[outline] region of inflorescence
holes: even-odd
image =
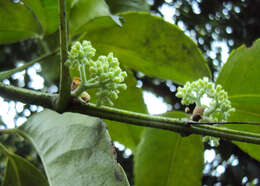
[[[200,79],[191,83],[189,82],[186,83],[183,88],[179,87],[176,96],[182,99],[181,103],[185,105],[187,105],[195,103],[196,107],[200,107],[204,108],[202,118],[211,121],[225,121],[229,118],[230,112],[234,112],[236,110],[231,106],[231,102],[229,101],[227,92],[223,89],[221,85],[217,85],[216,88],[213,83],[208,81],[210,80],[209,79],[205,77],[206,78]],[[206,96],[210,101],[208,105],[202,103],[202,99]]]
[[[119,62],[117,58],[113,56],[113,53],[109,53],[108,56],[99,56],[96,61],[92,59],[95,55],[96,49],[92,47],[91,42],[89,41],[84,41],[81,43],[77,41],[72,45],[71,49],[68,53],[68,59],[65,64],[71,68],[78,68],[80,73],[80,80],[81,80],[80,84],[72,93],[73,96],[80,96],[84,91],[88,89],[93,88],[97,89],[96,95],[98,96],[97,105],[105,104],[107,103],[113,105],[111,98],[116,99],[118,98],[119,90],[121,89],[125,90],[127,87],[125,83],[123,83],[125,78],[128,74],[126,72],[121,70]]]

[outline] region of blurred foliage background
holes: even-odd
[[[194,0],[143,0],[152,13],[170,19],[171,22],[177,24],[189,36],[195,41],[202,51],[207,60],[213,74],[216,76],[225,59],[224,53],[229,53],[234,49],[243,44],[250,47],[255,40],[260,37],[260,0]],[[243,152],[235,145],[226,141],[221,141],[220,146],[216,147],[205,144],[205,157],[211,154],[212,160],[205,161],[202,185],[212,185],[219,186],[232,185],[236,186],[243,185],[260,185],[260,163]],[[46,68],[36,65],[4,81],[4,83],[32,89],[36,89],[47,92],[56,92],[58,84],[58,68],[52,68],[53,72],[46,71],[51,68]],[[0,69],[1,71],[13,68],[23,63],[33,59],[44,50],[44,42],[41,46],[36,44],[36,40],[28,40],[18,43],[0,46]],[[184,110],[184,108],[180,103],[180,99],[176,98],[174,94],[178,86],[169,81],[164,81],[157,79],[148,77],[136,71],[135,75],[138,80],[138,84],[143,90],[151,92],[157,96],[162,98],[168,106],[169,110]],[[0,124],[3,129],[11,125],[18,125],[33,113],[42,110],[42,108],[34,105],[29,105],[0,98],[1,107],[7,108],[6,113],[0,113]],[[14,152],[32,161],[38,167],[42,168],[40,160],[32,147],[21,138],[14,135],[0,135],[1,142],[6,145]],[[127,148],[116,146],[118,160],[124,168],[131,184],[134,185],[133,180],[133,155],[126,153]],[[0,157],[0,182],[2,180],[6,160],[1,154]],[[39,74],[43,74],[45,79],[43,86],[37,87],[33,86],[36,82],[35,77],[40,78]],[[46,42],[55,42],[54,37],[57,41],[57,32],[45,38]],[[10,117],[3,116],[14,111],[13,121],[10,121]],[[112,2],[118,2],[121,0],[115,1],[107,0],[108,5]],[[111,9],[112,13],[118,11]]]

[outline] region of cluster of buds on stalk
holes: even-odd
[[[179,87],[176,96],[182,99],[181,103],[184,105],[189,105],[195,103],[196,105],[194,114],[198,113],[202,117],[198,119],[202,119],[207,120],[214,122],[215,121],[225,121],[229,118],[230,112],[234,112],[236,110],[231,106],[231,102],[229,101],[227,92],[223,89],[221,85],[214,86],[213,82],[208,81],[210,80],[206,77],[193,82],[192,83],[188,82],[183,86],[185,87]],[[208,101],[207,105],[202,103],[202,99],[206,97]]]
[[[70,68],[78,68],[80,75],[80,82],[72,91],[72,95],[76,97],[82,97],[82,96],[90,98],[89,96],[86,96],[86,91],[93,88],[97,90],[96,95],[98,96],[97,105],[99,106],[105,104],[113,105],[112,99],[117,99],[119,93],[121,89],[125,90],[127,87],[125,83],[123,83],[127,75],[127,73],[120,68],[120,64],[117,58],[113,56],[113,53],[109,53],[108,56],[99,56],[96,61],[92,59],[95,55],[96,49],[92,47],[91,42],[89,41],[84,41],[81,43],[77,41],[72,45],[71,49],[68,53],[68,59],[65,64]]]
[[[212,122],[227,121],[228,118],[231,112],[233,112],[236,110],[231,106],[231,102],[229,101],[227,92],[223,89],[221,85],[215,85],[211,82],[210,82],[208,78],[204,78],[193,82],[192,83],[188,82],[183,87],[179,87],[176,96],[182,99],[181,104],[186,105],[194,104],[196,105],[193,111],[191,118],[194,121],[203,121]],[[217,146],[219,145],[219,138],[208,136],[203,137],[203,142],[208,142],[210,145]],[[207,98],[207,104],[203,103],[203,98]]]

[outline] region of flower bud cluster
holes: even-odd
[[[86,89],[94,88],[98,89],[97,93],[98,97],[98,105],[102,104],[107,103],[111,105],[113,104],[110,98],[117,99],[120,89],[126,89],[127,87],[125,83],[123,83],[125,78],[128,74],[126,72],[121,70],[119,62],[117,58],[113,56],[113,53],[109,53],[108,56],[99,56],[97,60],[92,59],[95,55],[96,50],[92,46],[90,41],[83,41],[82,43],[76,42],[72,45],[71,49],[68,53],[68,59],[65,64],[71,68],[80,67],[80,74],[85,77],[80,77]],[[87,74],[82,75],[85,71],[85,67],[87,67]]]
[[[77,67],[79,65],[85,63],[83,64],[88,64],[92,57],[94,57],[96,52],[96,49],[92,47],[91,42],[89,41],[84,40],[82,43],[82,44],[78,41],[73,44],[70,51],[68,53],[68,59],[65,64],[71,68]]]
[[[97,91],[97,95],[101,98],[101,104],[107,103],[111,105],[113,104],[109,98],[117,99],[118,97],[119,90],[121,89],[125,90],[127,87],[125,83],[123,83],[125,78],[128,74],[126,72],[121,70],[120,65],[118,59],[113,56],[113,53],[109,53],[108,56],[99,56],[97,60],[95,61],[91,61],[89,64],[89,69],[90,75],[89,73],[90,78],[95,80],[99,82],[100,87],[98,93]]]
[[[188,82],[185,84],[183,88],[179,87],[176,96],[180,98],[182,98],[182,104],[187,105],[195,103],[197,107],[198,106],[201,106],[205,108],[205,110],[203,114],[203,116],[208,118],[212,121],[225,121],[229,118],[230,112],[235,112],[235,109],[231,107],[231,103],[228,99],[228,95],[226,91],[223,90],[221,85],[217,85],[216,88],[213,83],[209,82],[209,78],[205,78],[192,82],[193,83]],[[211,102],[207,105],[202,105],[201,100],[205,95],[209,98],[210,98]]]

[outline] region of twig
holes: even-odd
[[[24,70],[30,66],[38,62],[40,63],[45,59],[54,55],[57,54],[58,50],[59,49],[57,49],[52,52],[45,54],[27,63],[26,63],[23,65],[19,67],[9,70],[0,72],[0,81],[1,81],[8,78],[13,74],[21,71]]]
[[[192,125],[197,125],[195,124],[204,125],[213,125],[217,124],[222,125],[228,125],[232,124],[241,125],[260,125],[260,123],[256,122],[187,122],[187,124]]]
[[[229,140],[233,140],[251,143],[260,144],[260,135],[255,133],[251,133],[247,132],[228,129],[213,126],[205,125],[187,126],[187,120],[185,119],[167,118],[169,117],[154,116],[123,110],[110,107],[106,107],[104,106],[100,107],[96,107],[95,105],[90,103],[86,104],[82,104],[77,102],[73,102],[70,107],[67,111],[75,112],[89,115],[111,120],[123,122],[133,124],[133,125],[149,127],[168,130],[177,132],[181,133],[194,134],[206,135],[218,137]]]
[[[68,47],[67,38],[67,24],[66,13],[66,9],[65,4],[66,6],[66,1],[64,0],[59,0],[59,18],[60,22],[59,26],[60,40],[60,79],[59,92],[59,96],[57,101],[56,110],[60,112],[64,110],[67,106],[69,101],[70,93],[70,79],[69,70],[65,65],[65,64],[67,57],[67,51]]]
[[[1,83],[0,84],[0,96],[10,99],[24,102],[29,104],[40,105],[47,108],[53,109],[55,101],[57,97],[57,95],[45,93],[40,92],[27,89],[23,88],[16,87],[11,85],[5,85]]]

